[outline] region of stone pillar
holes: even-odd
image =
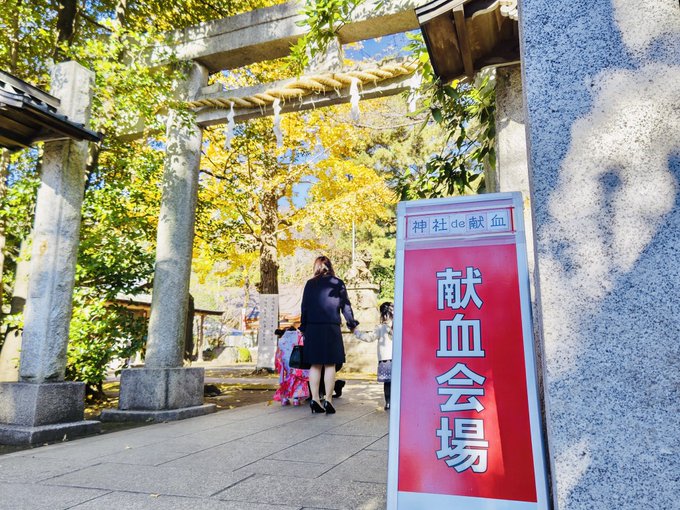
[[[529,188],[524,106],[520,65],[511,66],[498,68],[496,72],[496,129],[497,175],[498,189],[490,191],[521,191],[528,202]]]
[[[680,321],[676,305],[680,299],[679,203],[680,143],[680,9],[677,0],[655,0],[641,5],[627,0],[556,2],[545,0],[524,0],[520,5],[520,26],[538,281],[538,301],[543,338],[547,432],[555,510],[677,508],[680,440],[678,432],[680,372],[678,368]]]
[[[362,330],[370,330],[375,328],[380,322],[380,318],[378,298],[380,286],[370,281],[356,282],[351,281],[346,284],[349,298],[353,311],[355,319],[360,322]]]
[[[348,297],[351,304],[355,319],[360,323],[357,329],[367,332],[372,332],[378,326],[380,319],[378,298],[380,286],[374,282],[370,268],[372,257],[369,252],[363,251],[358,253],[351,267],[345,275]],[[375,373],[377,365],[376,344],[360,341],[346,329],[343,333],[346,356],[346,370],[368,373]]]
[[[164,421],[180,419],[215,411],[215,405],[203,405],[204,368],[182,368],[189,290],[202,137],[202,129],[195,123],[195,113],[170,111],[166,135],[166,152],[162,199],[158,227],[154,281],[145,364],[144,368],[123,370],[121,377],[119,409],[103,411],[101,419],[108,421]],[[207,83],[207,69],[196,63],[189,63],[186,78],[177,88],[181,100],[193,99]]]
[[[529,270],[531,276],[530,283],[532,302],[535,302],[534,255],[534,250],[532,233],[533,227],[531,208],[525,122],[525,114],[520,64],[497,68],[496,74],[496,158],[497,162],[496,177],[497,189],[488,191],[508,192],[517,191],[522,193],[524,205],[524,221],[527,234],[526,244]]]
[[[263,369],[271,373],[275,368],[275,357],[277,341],[274,331],[278,328],[279,322],[279,294],[259,294],[259,303],[258,340],[256,366],[258,370]]]
[[[34,225],[28,296],[24,316],[24,327],[19,372],[20,380],[16,383],[0,383],[0,443],[20,444],[41,442],[96,430],[99,422],[83,421],[85,383],[64,382],[67,349],[81,214],[88,143],[66,139],[45,143],[41,176],[42,183],[38,193]],[[88,124],[94,75],[74,61],[56,65],[53,72],[51,93],[61,100],[60,110],[69,120]]]
[[[360,323],[358,329],[362,331],[373,331],[380,322],[378,297],[380,289],[379,285],[368,281],[347,281],[347,287],[348,295],[355,317]],[[350,372],[373,373],[377,370],[377,347],[375,342],[369,343],[360,341],[348,331],[343,331],[343,339],[345,344],[346,358],[345,371]]]
[[[17,382],[19,378],[18,362],[20,357],[21,349],[21,331],[17,329],[12,329],[7,332],[0,354],[0,382]]]

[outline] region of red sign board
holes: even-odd
[[[529,307],[528,276],[523,227],[521,194],[508,193],[400,203],[398,214],[397,292],[395,298],[395,349],[393,365],[393,403],[390,427],[388,509],[436,508],[512,510],[535,510],[548,508]]]

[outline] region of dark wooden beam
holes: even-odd
[[[29,147],[32,143],[32,139],[21,136],[14,132],[9,131],[3,128],[0,128],[0,146],[6,147],[12,150]]]
[[[463,61],[465,73],[469,78],[473,78],[474,74],[474,63],[467,30],[464,10],[460,8],[453,11],[454,22],[456,31],[457,33],[461,57]]]

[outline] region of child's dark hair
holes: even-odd
[[[379,308],[380,312],[380,319],[382,323],[387,323],[393,319],[393,303],[388,301],[381,303]]]

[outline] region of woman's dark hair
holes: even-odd
[[[386,323],[393,319],[393,302],[384,302],[379,306],[380,314],[380,319],[382,323]]]
[[[335,276],[332,264],[329,258],[325,256],[320,256],[315,259],[313,271],[314,277],[328,275]]]

